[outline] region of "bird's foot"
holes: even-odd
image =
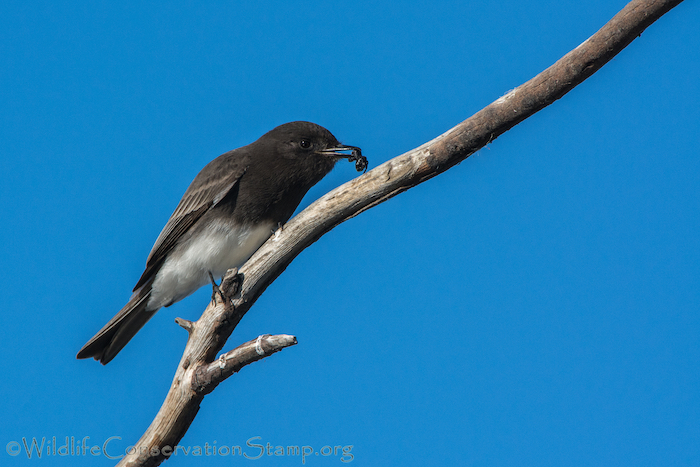
[[[211,302],[214,304],[216,303],[216,295],[219,295],[221,299],[225,304],[226,300],[226,299],[218,284],[216,283],[214,278],[211,272],[209,270],[208,273],[212,286],[213,291],[212,292]]]
[[[277,227],[277,229],[272,232],[274,237],[273,241],[278,241],[279,237],[283,230],[283,224],[280,222],[278,222]]]

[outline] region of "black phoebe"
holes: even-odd
[[[343,145],[325,128],[309,122],[293,122],[276,127],[251,144],[223,154],[205,166],[189,186],[155,243],[148,257],[145,271],[135,286],[130,300],[77,354],[78,359],[93,357],[105,365],[113,358],[161,307],[166,307],[188,296],[210,281],[210,274],[220,278],[229,268],[241,266],[270,236],[277,227],[289,219],[309,189],[329,173],[340,157],[355,161],[358,171],[366,169],[366,160],[357,147]]]

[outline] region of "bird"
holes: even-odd
[[[78,359],[93,358],[104,365],[110,362],[160,308],[169,306],[188,296],[217,277],[222,277],[228,269],[242,266],[273,233],[290,218],[309,189],[327,175],[341,157],[356,162],[357,171],[366,170],[367,161],[357,146],[342,145],[325,127],[309,122],[297,121],[281,125],[271,130],[252,143],[225,153],[208,163],[192,181],[158,237],[147,259],[145,269],[135,286],[130,300],[77,354]]]

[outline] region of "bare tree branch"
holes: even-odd
[[[225,300],[218,299],[210,305],[196,323],[178,318],[178,323],[189,332],[188,342],[168,395],[157,416],[137,444],[135,453],[124,458],[119,465],[156,466],[172,453],[175,445],[184,435],[196,415],[203,397],[214,389],[219,383],[244,366],[297,342],[293,336],[261,336],[216,359],[216,355],[222,348],[236,325],[263,292],[284,270],[299,253],[337,225],[378,204],[449,169],[463,160],[523,120],[560,98],[599,69],[637,37],[650,25],[683,0],[634,0],[591,37],[534,78],[508,93],[460,124],[429,142],[389,161],[323,196],[292,220],[261,247],[243,267],[239,276],[236,271],[229,271],[223,281],[221,287]],[[236,291],[237,279],[243,276],[240,292]]]
[[[221,356],[207,366],[200,366],[196,371],[192,389],[196,392],[208,395],[222,381],[240,370],[243,366],[256,361],[297,343],[296,337],[288,335],[261,335],[256,339],[252,340]]]
[[[189,332],[188,341],[169,392],[161,408],[152,423],[136,445],[133,452],[122,459],[118,465],[133,466],[157,465],[172,454],[178,441],[182,438],[192,422],[205,395],[211,392],[219,383],[247,365],[297,343],[295,336],[281,335],[274,336],[262,335],[215,359],[216,352],[220,350],[242,315],[234,308],[231,298],[239,288],[238,273],[236,269],[228,271],[220,287],[223,298],[217,294],[196,323],[177,317],[176,322]]]

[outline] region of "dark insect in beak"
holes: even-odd
[[[360,147],[341,145],[335,147],[324,149],[317,152],[325,155],[334,156],[345,158],[350,162],[355,162],[356,171],[366,172],[368,166],[368,162],[366,157],[362,155]],[[350,151],[350,155],[346,153]]]
[[[362,171],[363,173],[366,172],[368,165],[368,161],[366,157],[361,154],[361,149],[355,146],[352,150],[351,155],[348,159],[350,162],[355,161],[356,170],[359,172]]]

